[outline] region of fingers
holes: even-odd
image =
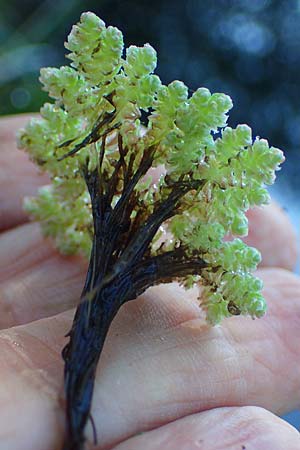
[[[239,318],[228,319],[222,326],[211,328],[206,325],[195,302],[174,284],[153,289],[141,298],[124,306],[117,315],[110,330],[98,368],[92,412],[103,449],[108,448],[139,433],[158,427],[182,417],[209,409],[230,406],[257,405],[280,413],[296,407],[299,403],[300,382],[299,369],[300,348],[298,344],[300,337],[300,280],[291,273],[277,269],[260,271],[266,282],[265,294],[269,305],[269,313],[265,318],[253,321]],[[7,380],[0,387],[0,401],[9,403],[9,412],[0,407],[0,426],[9,431],[0,432],[0,440],[5,438],[5,449],[23,450],[28,447],[17,447],[18,438],[25,442],[31,434],[30,420],[34,422],[35,431],[33,448],[44,450],[56,449],[60,442],[63,425],[60,397],[56,392],[62,384],[62,367],[60,351],[66,341],[62,336],[69,330],[72,314],[64,314],[0,332],[0,352],[4,355],[0,362],[0,380]],[[41,445],[37,445],[38,440],[47,427],[46,439]],[[87,435],[92,439],[91,427],[87,427]],[[20,418],[8,427],[13,416]],[[20,396],[17,403],[15,391]],[[30,417],[24,412],[30,409]]]
[[[77,304],[84,281],[87,266],[87,262],[78,257],[67,258],[59,255],[54,249],[53,241],[43,239],[38,224],[27,224],[0,234],[0,290],[1,310],[0,327],[3,328],[23,323],[57,313],[70,308]],[[247,239],[247,243],[258,247],[263,253],[263,261],[271,265],[290,268],[294,264],[296,253],[296,241],[292,227],[287,218],[277,206],[272,205],[265,209],[251,211],[250,218],[250,234]],[[267,220],[268,216],[273,220]]]
[[[44,317],[53,315],[71,308],[78,303],[83,285],[88,263],[78,256],[64,257],[55,250],[51,241],[43,238],[38,224],[29,223],[6,232],[0,235],[0,300],[1,304],[0,327],[5,328],[18,324],[25,323]]]
[[[264,207],[250,209],[247,214],[249,222],[249,235],[244,240],[248,245],[256,247],[262,254],[262,266],[269,267],[281,267],[289,270],[293,270],[295,266],[297,258],[297,243],[295,231],[286,213],[274,202]]]
[[[219,408],[185,417],[155,430],[143,433],[128,440],[116,446],[113,450],[198,450],[283,450],[300,450],[300,435],[298,431],[287,423],[266,410],[258,407],[243,407]],[[99,450],[104,447],[99,446]]]
[[[265,293],[269,306],[268,315],[263,319],[252,321],[247,318],[233,318],[223,322],[222,326],[211,328],[205,324],[195,304],[191,300],[185,302],[185,295],[173,285],[157,288],[141,299],[128,305],[120,312],[112,326],[111,332],[104,356],[100,362],[99,380],[94,397],[94,415],[103,430],[102,439],[110,444],[110,435],[123,440],[130,429],[131,435],[177,419],[183,416],[215,407],[239,405],[258,405],[279,413],[295,408],[300,404],[299,350],[300,330],[300,279],[283,269],[261,271],[266,283]]]
[[[27,220],[27,216],[23,210],[22,205],[24,196],[35,195],[38,187],[49,182],[46,175],[40,175],[38,169],[34,164],[30,162],[26,153],[17,149],[16,144],[16,132],[27,123],[29,119],[28,115],[4,117],[0,121],[0,214],[0,230],[6,229],[21,223]]]
[[[1,383],[0,388],[0,447],[7,450],[61,450],[64,420],[62,410],[63,386],[63,365],[60,353],[66,328],[66,317],[55,317],[23,327],[8,330],[0,333],[0,349],[1,353],[0,368]]]

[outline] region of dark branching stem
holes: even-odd
[[[106,113],[103,118],[101,115],[100,117],[89,134],[79,143],[74,146],[74,148],[59,158],[58,157],[58,162],[66,158],[74,155],[83,148],[92,143],[96,142],[102,137],[108,135],[110,132],[119,127],[119,122],[110,127],[106,127],[105,131],[100,135],[100,131],[111,122],[113,121],[114,117],[114,113]],[[64,142],[57,147],[59,148],[63,148],[68,146],[74,142],[74,139]]]
[[[70,340],[62,352],[65,363],[66,431],[63,450],[83,450],[85,441],[84,430],[90,415],[91,405],[96,369],[110,324],[120,308],[126,302],[136,298],[149,287],[191,274],[199,274],[206,264],[199,257],[187,256],[183,248],[178,248],[153,257],[149,256],[149,246],[160,225],[175,213],[179,201],[188,191],[197,187],[189,183],[180,183],[175,186],[161,203],[157,205],[148,219],[136,229],[129,238],[124,222],[128,221],[133,208],[134,188],[152,164],[154,149],[147,149],[135,174],[129,174],[124,159],[124,150],[119,140],[120,158],[118,169],[123,171],[124,187],[118,203],[112,209],[111,202],[111,193],[103,192],[103,186],[100,181],[99,168],[89,173],[87,167],[82,169],[91,198],[94,226],[94,235],[89,267],[80,303],[77,308],[72,327],[68,335]],[[118,250],[122,236],[126,236],[126,245],[121,254]],[[129,163],[130,171],[133,163]],[[105,144],[103,139],[103,153]],[[115,179],[111,182],[115,185]]]

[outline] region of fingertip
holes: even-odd
[[[297,258],[297,243],[296,232],[286,212],[276,203],[272,202],[271,204],[263,207],[257,207],[249,210],[247,214],[249,222],[249,235],[243,240],[250,246],[256,247],[262,253],[262,266],[277,267],[281,267],[289,270],[293,270],[296,264]]]

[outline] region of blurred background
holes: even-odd
[[[142,45],[147,41],[157,50],[159,59],[157,72],[165,84],[177,78],[183,81],[192,89],[204,86],[215,92],[225,92],[233,98],[234,108],[230,114],[229,125],[234,126],[238,123],[247,123],[252,127],[254,134],[268,139],[271,144],[284,150],[287,158],[282,170],[278,175],[278,182],[272,193],[288,212],[298,229],[300,209],[299,202],[300,183],[298,172],[300,168],[300,0],[96,0],[61,0],[57,2],[50,0],[0,0],[0,115],[37,111],[46,99],[46,95],[41,91],[38,79],[40,67],[68,64],[63,43],[73,23],[77,22],[81,12],[90,10],[96,13],[107,23],[119,27],[124,33],[126,46],[133,44]],[[299,428],[300,413],[294,412],[286,418]]]

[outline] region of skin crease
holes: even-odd
[[[296,249],[295,234],[284,212],[275,205],[249,212],[250,231],[247,243],[261,249],[264,259],[258,275],[264,280],[268,311],[264,318],[253,321],[248,318],[232,318],[213,328],[207,326],[196,301],[196,292],[184,292],[176,283],[150,289],[140,298],[127,304],[120,310],[111,327],[98,370],[92,411],[99,438],[98,450],[198,450],[233,450],[237,449],[258,450],[300,450],[300,437],[298,431],[276,416],[299,406],[300,378],[300,279],[289,270],[295,265]],[[0,122],[0,256],[0,327],[0,450],[59,450],[62,440],[64,425],[62,380],[63,368],[60,352],[66,340],[64,336],[69,329],[84,277],[86,262],[79,257],[65,258],[56,252],[51,241],[42,238],[37,224],[30,223],[21,208],[21,196],[34,194],[37,186],[45,183],[45,176],[37,174],[37,170],[15,146],[15,131],[28,120],[26,116],[3,118]],[[86,429],[88,438],[92,443],[92,430],[90,425]]]

